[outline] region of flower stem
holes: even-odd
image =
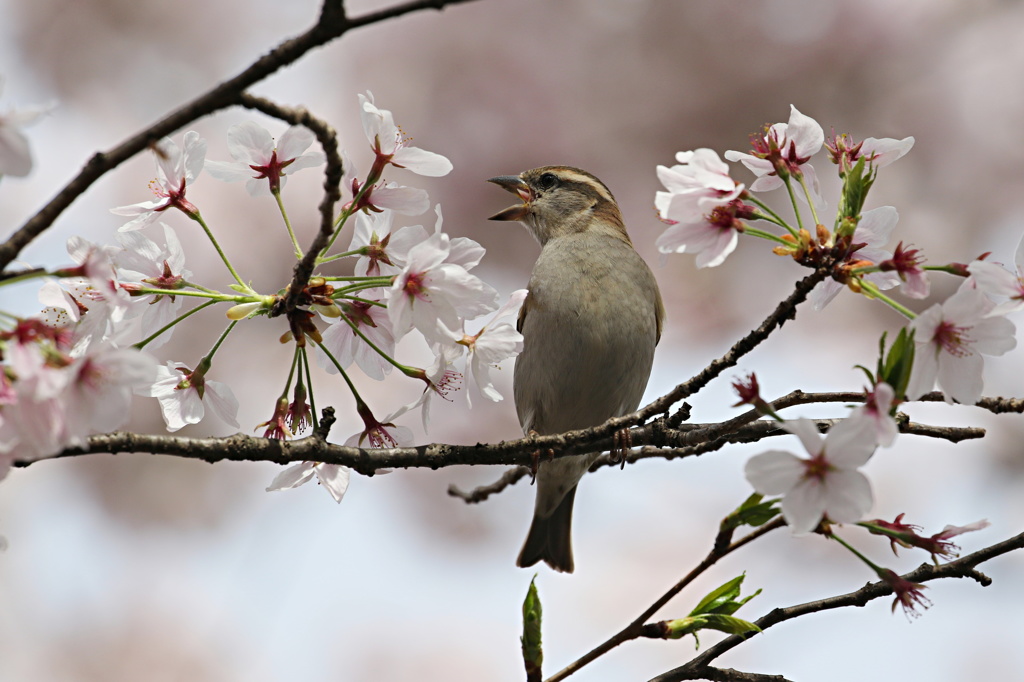
[[[816,226],[821,223],[817,215],[815,206],[806,182],[805,176],[801,173],[799,176],[799,182],[802,188]]]
[[[779,236],[769,232],[747,226],[745,226],[742,234],[746,234],[782,244],[789,247],[793,246],[792,242],[789,242],[783,239]]]
[[[796,196],[793,190],[791,181],[789,177],[786,177],[784,181],[798,224],[799,231],[804,229],[802,217],[796,198]]]
[[[308,395],[310,403],[310,414],[312,426],[314,430],[318,428],[318,421],[310,369],[309,358],[305,347],[300,348],[302,368],[305,375],[305,382],[308,387]]]
[[[236,271],[230,262],[208,226],[198,211],[193,214],[189,214],[192,219],[199,223],[229,271],[234,278],[237,284],[247,291],[251,290]]]
[[[748,193],[745,198],[749,200],[768,215],[764,216],[758,216],[758,218],[778,225],[782,227],[795,237],[798,236],[798,232],[766,204],[752,195]]]
[[[275,188],[272,192],[280,211],[290,238],[294,248],[294,253],[297,260],[301,260],[303,254],[300,246],[298,242],[282,200],[280,188]]]
[[[876,285],[861,278],[860,283],[861,287],[868,297],[876,298],[911,320],[915,319],[918,316],[912,311],[881,292]]]
[[[137,349],[142,349],[149,343],[169,329],[190,316],[218,302],[213,300],[208,300],[196,307],[180,315],[163,327],[148,337],[133,345]]]

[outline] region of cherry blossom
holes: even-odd
[[[1003,316],[990,317],[995,305],[968,279],[958,291],[943,303],[935,305],[918,315],[909,325],[915,334],[915,353],[910,381],[906,391],[908,399],[914,400],[932,389],[937,382],[947,401],[974,404],[981,398],[983,387],[983,355],[1001,355],[1016,347],[1015,326]]]
[[[990,315],[1003,315],[1024,309],[1024,236],[1018,244],[1014,258],[1016,274],[1011,273],[997,264],[979,260],[972,262],[968,267],[968,272],[973,276],[979,288],[987,294],[999,297],[1007,297],[1008,300],[999,304],[991,311]]]
[[[131,290],[133,286],[167,290],[168,294],[132,296],[129,314],[141,314],[142,333],[147,336],[163,328],[173,321],[181,306],[181,297],[175,297],[173,292],[183,287],[193,273],[184,268],[185,258],[181,245],[174,230],[162,222],[163,243],[159,244],[138,231],[120,233],[117,238],[123,249],[115,257],[121,288]],[[157,349],[169,340],[174,328],[172,327],[148,344],[147,349]]]
[[[379,108],[375,105],[372,93],[368,91],[365,96],[360,93],[361,119],[365,134],[379,160],[401,168],[406,168],[415,173],[426,176],[444,176],[452,170],[452,163],[444,156],[409,145],[409,140],[395,123],[392,114],[389,110]]]
[[[235,162],[207,161],[205,166],[210,175],[220,180],[228,182],[246,181],[246,187],[250,195],[257,196],[279,191],[284,187],[288,176],[301,169],[323,165],[326,156],[319,150],[309,152],[305,151],[316,139],[313,132],[302,126],[290,126],[275,143],[268,130],[253,122],[249,121],[231,126],[228,131],[228,150]]]
[[[127,216],[132,219],[119,228],[121,232],[141,229],[154,223],[162,212],[172,207],[177,208],[191,217],[198,215],[198,209],[186,199],[187,185],[193,182],[203,170],[207,144],[196,131],[187,131],[184,136],[182,149],[169,138],[164,138],[156,145],[157,153],[158,177],[149,184],[156,199],[131,205],[114,208],[111,212],[118,215]]]
[[[725,153],[725,158],[731,161],[740,161],[758,177],[750,186],[751,191],[761,192],[776,189],[784,185],[783,176],[806,177],[808,188],[816,206],[825,206],[820,193],[819,183],[814,169],[808,162],[822,147],[824,140],[824,131],[815,120],[803,114],[791,105],[791,112],[788,123],[777,123],[769,127],[762,135],[751,135],[753,154],[730,150]]]
[[[738,240],[738,235],[743,226],[737,215],[741,205],[738,201],[714,208],[706,216],[680,208],[681,203],[695,203],[701,201],[692,195],[675,195],[670,210],[676,211],[676,215],[688,214],[697,217],[691,222],[676,222],[668,221],[671,225],[656,239],[656,246],[661,254],[674,253],[697,253],[696,264],[698,268],[719,266],[735,250]]]
[[[407,265],[396,278],[388,293],[388,309],[396,339],[400,338],[415,326],[431,343],[451,343],[455,330],[461,329],[461,318],[471,319],[496,309],[497,291],[471,274],[463,266],[446,261],[452,254],[451,240],[445,233],[437,232],[410,250]]]
[[[829,159],[840,166],[840,174],[843,174],[858,163],[861,157],[875,169],[887,166],[907,154],[913,147],[915,143],[915,137],[907,137],[900,140],[892,138],[865,138],[861,143],[853,144],[847,134],[837,135],[833,134],[825,143],[829,153]]]
[[[696,150],[678,152],[676,158],[679,163],[671,168],[659,165],[656,173],[667,191],[656,192],[655,205],[662,219],[680,222],[693,222],[693,217],[687,213],[680,214],[679,208],[696,209],[698,218],[706,215],[717,206],[722,206],[739,197],[745,186],[735,182],[729,175],[729,166],[723,162],[715,151],[707,148],[701,148]],[[676,209],[672,207],[673,200],[681,194],[697,200],[692,202],[686,202]]]
[[[393,231],[394,211],[385,210],[379,213],[358,213],[355,217],[355,223],[352,240],[348,248],[349,252],[364,251],[357,258],[354,270],[357,276],[367,276],[390,275],[399,273],[404,265],[409,251],[413,246],[426,240],[429,235],[426,228],[421,225],[406,226]]]
[[[745,476],[757,492],[766,495],[783,495],[781,508],[783,516],[795,534],[812,532],[825,515],[835,523],[852,523],[860,520],[871,507],[873,500],[869,481],[858,469],[866,463],[876,449],[873,434],[856,421],[844,420],[832,427],[824,438],[820,435],[814,422],[806,419],[782,422],[779,426],[799,437],[810,458],[803,458],[786,451],[772,450],[754,456],[746,463]]]
[[[899,431],[897,422],[890,413],[895,395],[893,388],[887,383],[879,382],[872,391],[868,391],[864,404],[853,409],[848,419],[855,422],[863,420],[867,429],[874,433],[876,443],[883,447],[890,447],[897,436]]]
[[[156,379],[152,385],[137,392],[143,395],[157,398],[160,404],[162,415],[169,431],[176,431],[188,424],[195,424],[202,420],[207,406],[219,418],[233,428],[238,428],[237,416],[238,402],[231,390],[225,383],[206,379],[204,373],[197,370],[193,372],[181,363],[171,361],[156,369]]]
[[[512,293],[508,300],[482,328],[474,335],[464,334],[455,341],[468,349],[464,372],[468,386],[475,386],[484,397],[494,402],[499,402],[504,398],[495,388],[490,378],[490,369],[506,359],[517,356],[522,350],[523,338],[513,325],[506,322],[497,322],[503,318],[517,315],[527,295],[527,290],[523,289]],[[466,390],[467,402],[471,406],[470,390]]]
[[[69,374],[68,383],[61,397],[67,404],[68,431],[81,437],[91,433],[112,431],[121,427],[128,421],[133,392],[147,388],[154,382],[158,368],[157,362],[153,357],[132,348],[117,348],[109,342],[91,346],[88,353],[78,358],[65,370]]]
[[[924,261],[918,249],[905,248],[902,241],[900,242],[891,258],[878,264],[883,272],[895,272],[902,282],[901,289],[902,293],[910,298],[922,299],[927,297],[930,292],[930,282],[925,271],[921,266]]]

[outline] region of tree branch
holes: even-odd
[[[990,578],[975,569],[979,564],[1012,551],[1024,548],[1024,532],[1009,539],[942,565],[923,564],[915,570],[903,575],[903,579],[913,583],[921,583],[943,578],[970,578],[987,587],[992,582]],[[811,613],[851,606],[863,607],[872,600],[893,594],[893,589],[883,581],[866,584],[863,588],[846,594],[784,608],[777,608],[755,622],[762,632],[779,623]],[[745,637],[732,635],[711,647],[684,665],[653,678],[650,682],[676,682],[681,680],[702,679],[700,672],[713,660],[745,641]]]

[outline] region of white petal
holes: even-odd
[[[804,534],[813,531],[820,521],[825,511],[825,489],[820,482],[812,478],[806,478],[800,480],[794,488],[787,493],[783,499],[781,506],[783,517],[791,528],[794,534]]]
[[[853,470],[832,471],[827,475],[824,489],[825,495],[825,511],[831,520],[837,523],[853,523],[861,520],[870,509],[873,503],[873,497],[869,481],[861,472]]]
[[[316,475],[323,487],[327,490],[337,503],[341,502],[349,486],[351,470],[347,467],[339,465],[329,464],[320,464],[315,467]]]
[[[278,473],[266,489],[267,492],[283,490],[296,488],[310,480],[314,473],[314,462],[303,462],[293,465]]]
[[[798,483],[805,471],[805,461],[789,452],[776,450],[771,450],[751,457],[747,462],[745,468],[745,476],[754,489],[758,492],[765,495],[777,495],[786,494]]]

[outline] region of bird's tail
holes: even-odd
[[[572,486],[550,516],[542,517],[535,513],[524,545],[517,560],[517,566],[522,567],[531,566],[542,560],[556,571],[570,573],[574,571],[574,563],[571,542],[571,531],[572,515],[576,486]]]

